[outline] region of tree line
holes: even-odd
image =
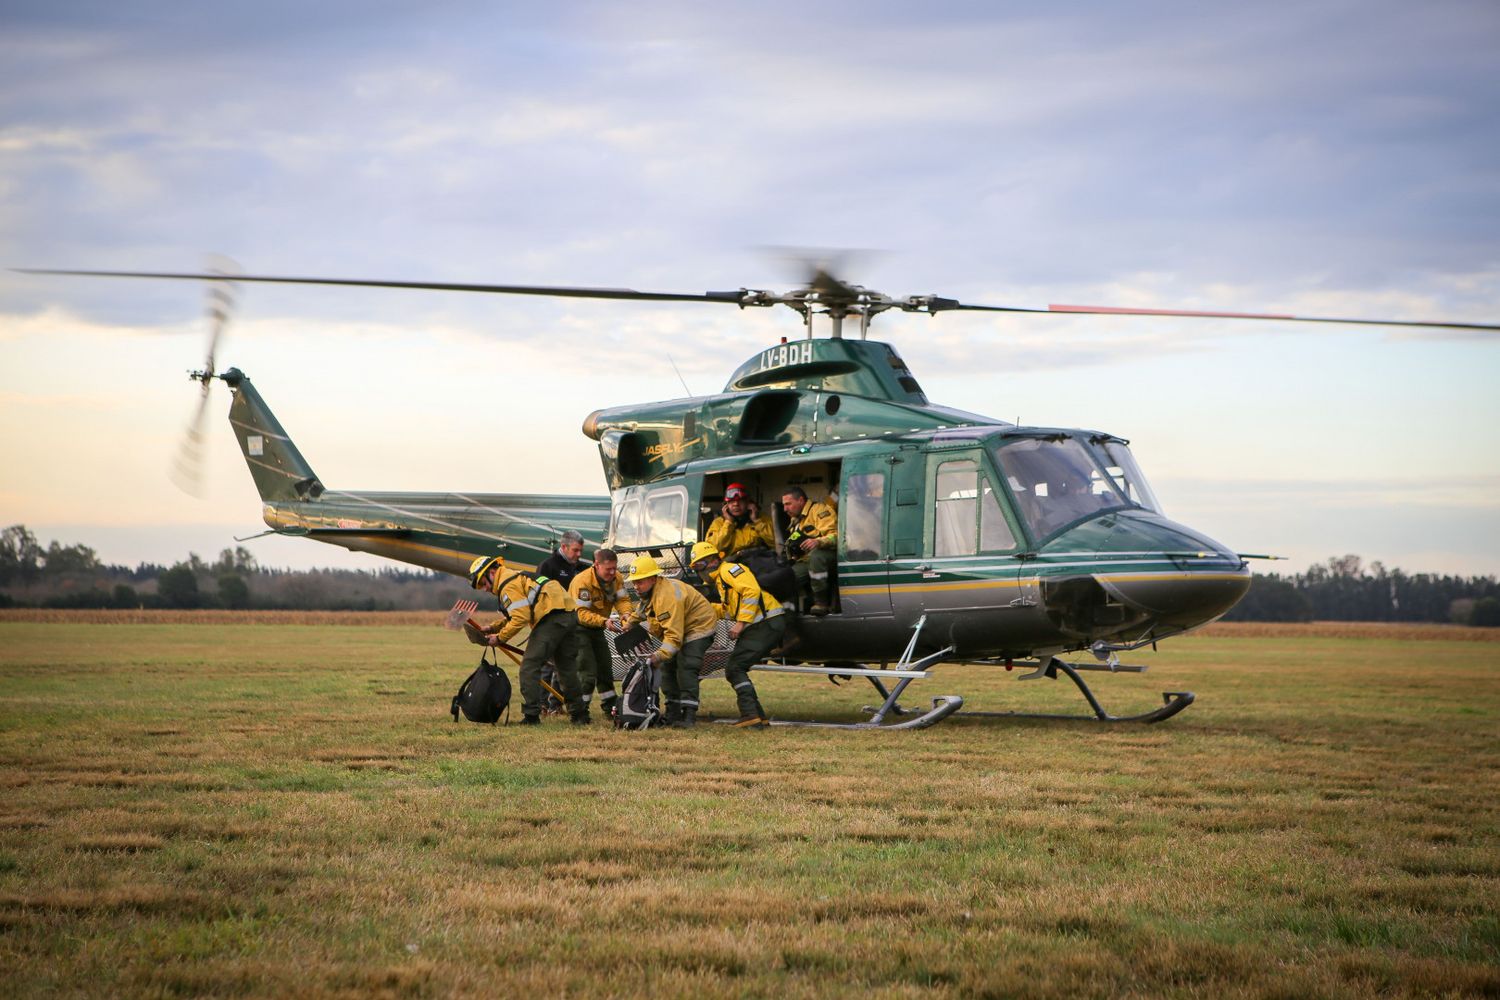
[[[1409,574],[1399,569],[1388,569],[1377,560],[1366,566],[1358,555],[1331,558],[1299,574],[1256,574],[1246,597],[1225,616],[1225,620],[1256,621],[1365,621],[1454,623],[1490,627],[1500,626],[1500,584],[1494,576],[1464,577],[1423,573]]]
[[[296,610],[441,610],[472,594],[463,581],[449,575],[410,569],[293,571],[261,568],[244,547],[225,548],[212,563],[194,554],[170,566],[146,563],[133,567],[102,564],[91,547],[52,542],[44,549],[26,526],[14,525],[0,533],[0,605],[60,608],[210,608]],[[1500,627],[1500,584],[1494,576],[1465,577],[1407,572],[1346,554],[1293,575],[1256,574],[1246,597],[1224,618],[1245,621],[1341,621],[1444,622]]]
[[[52,542],[44,549],[25,525],[13,525],[0,532],[0,607],[15,606],[45,608],[339,610],[427,610],[448,608],[459,598],[473,596],[463,579],[424,570],[394,568],[375,571],[318,569],[303,571],[262,568],[245,547],[225,548],[212,563],[194,554],[169,566],[145,562],[133,567],[104,564],[91,547]]]

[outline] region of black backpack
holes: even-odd
[[[779,602],[795,611],[797,607],[798,583],[795,573],[789,565],[782,563],[771,549],[760,545],[742,550],[724,561],[740,563],[750,569],[760,587],[774,596]]]
[[[617,728],[630,729],[644,729],[661,724],[659,692],[660,682],[660,671],[652,662],[649,656],[640,656],[631,664],[622,682],[621,695],[615,705],[614,721]]]
[[[467,719],[474,722],[493,725],[505,714],[508,725],[508,709],[512,692],[511,682],[504,670],[488,657],[493,651],[487,648],[482,656],[479,667],[465,680],[452,700],[451,711],[454,721],[458,721],[460,710]]]

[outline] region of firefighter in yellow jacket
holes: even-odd
[[[587,703],[596,689],[600,695],[600,707],[606,718],[612,717],[616,697],[609,632],[618,631],[633,614],[634,604],[618,573],[618,557],[612,549],[602,548],[595,552],[593,564],[575,575],[569,589],[576,604],[579,629],[578,673],[583,690],[583,700]]]
[[[662,689],[666,695],[665,720],[675,728],[690,728],[695,725],[699,702],[700,672],[705,653],[711,644],[719,616],[713,605],[692,586],[664,576],[656,561],[648,554],[637,558],[627,582],[632,583],[642,602],[632,615],[630,624],[643,622],[650,633],[661,640],[661,646],[653,655],[653,661],[662,668]]]
[[[550,656],[554,661],[573,724],[586,726],[590,721],[588,705],[582,700],[577,673],[577,621],[575,601],[556,580],[523,572],[507,572],[502,556],[477,557],[470,566],[470,585],[475,589],[495,593],[504,616],[481,629],[468,628],[470,640],[478,644],[496,646],[509,640],[526,625],[532,629],[519,670],[524,725],[539,725],[543,702],[542,665]]]
[[[725,670],[725,677],[735,691],[740,716],[736,727],[766,728],[769,720],[760,704],[748,671],[784,640],[786,621],[783,607],[771,593],[762,590],[752,571],[745,565],[723,561],[715,547],[705,540],[694,545],[690,555],[692,568],[717,587],[723,617],[731,622],[730,635],[735,643]]]
[[[807,495],[800,487],[792,486],[783,494],[782,503],[788,518],[787,552],[799,582],[799,589],[810,588],[813,602],[807,613],[814,616],[828,615],[830,608],[830,571],[835,567],[838,524],[836,508],[831,501],[809,502]]]
[[[726,558],[734,556],[743,549],[764,546],[775,550],[775,535],[769,516],[758,511],[755,504],[750,502],[742,485],[734,482],[728,486],[720,516],[711,523],[704,537]]]

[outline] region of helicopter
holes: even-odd
[[[631,289],[181,273],[25,269],[25,273],[210,282],[212,323],[206,364],[189,375],[201,386],[200,402],[177,471],[191,480],[211,385],[220,380],[232,391],[228,419],[261,500],[266,533],[302,537],[463,577],[476,557],[499,554],[515,569],[530,570],[554,551],[564,530],[578,531],[588,546],[653,556],[671,575],[693,580],[687,553],[703,536],[733,483],[769,510],[783,562],[788,521],[778,499],[794,488],[837,506],[838,532],[830,614],[800,616],[779,657],[756,670],[866,679],[882,698],[859,723],[777,718],[773,724],[857,729],[922,729],[951,717],[1062,718],[1107,722],[1163,722],[1195,702],[1192,691],[1167,691],[1156,709],[1127,717],[1108,713],[1081,674],[1088,671],[1139,674],[1147,667],[1121,663],[1118,656],[1203,627],[1227,613],[1250,589],[1250,560],[1273,557],[1236,552],[1165,515],[1125,439],[1103,430],[1022,425],[933,403],[893,345],[868,338],[872,319],[888,311],[934,315],[958,311],[1191,317],[1496,331],[1500,325],[1058,305],[1046,309],[972,304],[931,294],[896,298],[847,281],[816,265],[805,285],[784,292],[747,288],[699,293],[644,292]],[[607,496],[351,491],[326,487],[245,373],[236,368],[216,371],[215,354],[238,283],[275,283],[728,305],[741,309],[786,305],[802,317],[806,337],[768,345],[738,365],[719,393],[594,410],[584,418],[581,431],[598,445]],[[1088,704],[1088,714],[965,711],[961,694],[935,696],[927,709],[908,709],[898,700],[912,683],[954,662],[1026,670],[1021,680],[1068,678]],[[732,644],[723,622],[703,669],[721,668]],[[616,676],[622,675],[631,656],[616,652]],[[827,321],[828,336],[814,336],[817,317]]]

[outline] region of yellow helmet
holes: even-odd
[[[661,575],[662,571],[654,558],[649,555],[642,555],[637,558],[626,581],[630,582]]]
[[[699,541],[692,546],[689,561],[690,565],[696,566],[699,561],[719,554],[718,548],[712,543],[705,541]]]
[[[468,579],[471,587],[477,589],[482,578],[489,569],[496,566],[504,566],[503,556],[495,555],[493,556],[479,556],[470,563]]]

